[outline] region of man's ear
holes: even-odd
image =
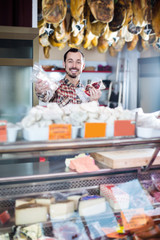
[[[82,69],[83,71],[85,68],[85,64],[84,62]]]
[[[65,69],[65,62],[63,60],[63,66]]]

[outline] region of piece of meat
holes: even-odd
[[[42,14],[44,19],[47,23],[51,23],[55,26],[53,27],[57,27],[59,23],[63,21],[66,16],[67,8],[67,4],[66,0],[42,0]]]
[[[96,171],[100,169],[95,165],[94,160],[93,158],[89,156],[84,156],[86,157],[75,158],[77,159],[71,160],[69,167],[70,168],[73,170],[75,170],[79,173],[88,172]]]
[[[160,1],[158,0],[157,0],[154,5],[153,7],[152,14],[152,26],[157,37],[160,37],[160,26],[159,28],[160,24]]]
[[[104,53],[107,52],[109,45],[107,40],[102,36],[98,38],[98,43],[97,48],[100,53]]]
[[[118,0],[115,5],[114,11],[114,15],[113,20],[109,23],[109,27],[112,32],[113,30],[113,32],[118,30],[121,29],[126,19],[126,12],[127,14],[125,2],[124,0]]]
[[[120,37],[118,41],[113,43],[112,46],[115,50],[115,51],[119,52],[122,51],[123,48],[125,44],[125,39]]]
[[[148,24],[152,22],[152,8],[151,1],[149,0],[140,0],[141,4],[143,19],[147,24]]]
[[[126,26],[130,23],[133,17],[133,12],[132,1],[127,1],[129,0],[125,1],[126,12],[126,16],[125,21],[123,25]]]
[[[58,42],[59,42],[65,37],[66,33],[66,23],[64,19],[58,26],[58,27],[54,29],[54,34],[55,38],[57,41]]]
[[[50,54],[49,54],[51,47],[49,46],[45,46],[47,47],[43,47],[43,50],[45,58],[49,58]]]
[[[127,42],[127,48],[129,51],[133,51],[131,50],[135,49],[136,46],[139,39],[138,35],[134,35],[133,40],[131,42]]]
[[[87,84],[89,85],[86,85],[85,92],[89,97],[90,95],[89,88],[91,88],[91,85],[95,88],[97,89],[101,88],[100,87],[101,82],[95,82],[91,84],[92,85]]]
[[[87,0],[87,2],[93,15],[95,19],[105,23],[108,23],[112,21],[114,14],[114,0]]]
[[[133,24],[138,27],[143,27],[147,24],[146,23],[143,18],[143,14],[141,5],[141,1],[139,0],[134,0],[133,3]]]
[[[81,15],[82,15],[84,11],[84,7],[86,0],[70,0],[70,9],[72,17],[78,22],[81,17]]]
[[[113,46],[110,46],[109,48],[109,52],[110,56],[115,57],[116,57],[118,53]]]

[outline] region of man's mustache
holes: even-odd
[[[78,70],[76,71],[80,70],[76,68],[71,68],[68,70]]]

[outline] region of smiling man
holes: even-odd
[[[66,74],[64,78],[65,79],[60,80],[60,84],[58,88],[53,94],[52,99],[51,97],[50,102],[57,102],[59,106],[64,106],[70,103],[75,104],[79,104],[83,102],[96,101],[100,98],[101,94],[101,90],[94,88],[92,85],[89,89],[90,96],[86,95],[85,91],[85,87],[80,83],[80,75],[82,72],[85,66],[85,61],[84,56],[82,52],[75,48],[70,48],[64,55],[64,60],[63,65],[65,69]],[[39,80],[36,84],[35,89],[36,93],[40,100],[45,102],[45,91],[47,95],[48,88],[47,85],[44,84],[43,80]],[[42,91],[43,93],[43,98],[42,95]]]

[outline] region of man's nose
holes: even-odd
[[[76,62],[73,62],[73,67],[76,68]]]

